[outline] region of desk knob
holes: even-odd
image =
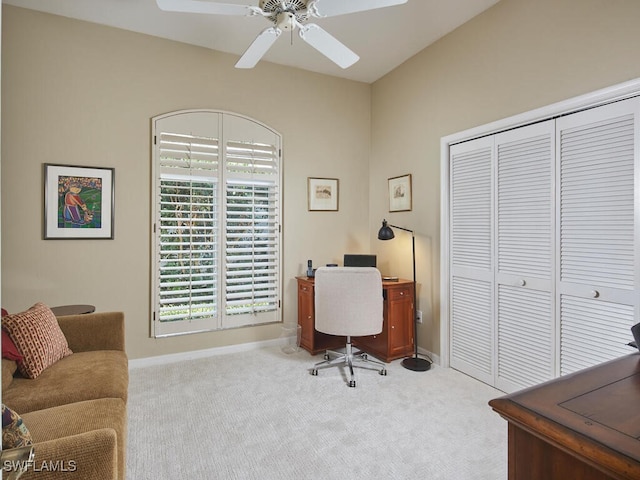
[[[526,281],[525,279],[521,279],[519,282],[519,285],[524,287],[526,285]]]
[[[401,290],[400,295],[403,296],[405,292],[403,290],[402,292]]]
[[[597,290],[593,290],[592,292],[591,290],[591,295],[593,298],[597,298],[601,295],[600,294]]]

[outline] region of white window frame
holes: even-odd
[[[200,109],[175,111],[152,118],[152,219],[151,336],[161,337],[281,322],[282,268],[282,137],[278,132],[251,118],[227,111]],[[188,212],[177,218],[177,211]],[[167,194],[170,183],[175,187]],[[178,243],[183,247],[168,248]]]

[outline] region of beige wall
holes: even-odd
[[[259,120],[280,132],[284,139],[284,321],[296,322],[297,304],[294,276],[304,272],[309,257],[318,265],[339,260],[345,251],[367,251],[369,244],[368,205],[368,168],[370,141],[370,85],[311,73],[262,62],[254,70],[234,70],[235,56],[143,35],[4,5],[2,32],[2,306],[16,312],[40,300],[50,305],[89,303],[101,310],[125,311],[128,354],[136,358],[277,338],[282,327],[274,325],[157,340],[149,338],[150,294],[150,118],[161,113],[187,108],[212,108],[236,112]],[[42,163],[115,167],[115,240],[42,240]],[[306,183],[307,176],[340,178],[340,211],[336,212],[307,212]]]
[[[440,137],[635,78],[640,77],[638,50],[640,46],[640,3],[636,0],[501,0],[498,4],[423,51],[372,85],[372,153],[370,171],[371,192],[384,188],[388,177],[413,173],[414,207],[412,212],[388,214],[385,195],[371,195],[370,212],[372,226],[384,216],[389,222],[417,230],[419,307],[425,310],[425,325],[419,329],[419,345],[435,353],[440,354],[439,332]],[[377,228],[372,228],[372,246],[377,244],[385,263],[393,262],[396,274],[410,275],[410,263],[405,260],[400,267],[399,260],[407,257],[407,245],[381,245],[373,240]]]

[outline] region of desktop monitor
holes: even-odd
[[[377,261],[376,255],[368,254],[344,254],[343,263],[344,267],[377,267]]]

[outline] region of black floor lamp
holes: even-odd
[[[392,240],[395,236],[393,231],[390,227],[396,228],[405,231],[410,232],[412,236],[412,254],[413,276],[413,282],[414,286],[413,293],[414,317],[414,356],[403,359],[402,363],[403,367],[413,371],[426,371],[430,369],[432,363],[427,360],[418,357],[417,334],[417,296],[416,271],[415,248],[415,236],[413,230],[393,225],[388,225],[387,221],[383,219],[382,226],[378,233],[378,240]]]

